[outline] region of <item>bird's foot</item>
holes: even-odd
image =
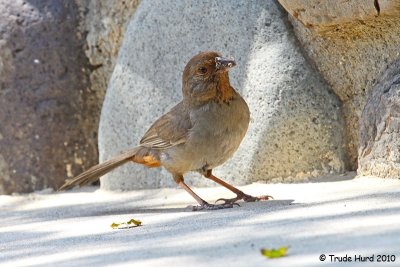
[[[256,197],[254,197],[250,195],[248,195],[242,192],[243,193],[237,194],[238,195],[234,198],[229,199],[221,198],[216,200],[216,202],[221,201],[225,202],[224,203],[220,205],[234,204],[238,204],[235,202],[242,199],[246,202],[253,202],[267,200],[273,199],[273,197],[268,195],[264,195]]]
[[[228,208],[233,208],[233,206],[240,206],[240,205],[236,203],[232,203],[214,204],[209,204],[208,202],[204,201],[201,205],[197,206],[193,206],[192,209],[193,211],[208,210],[216,210]]]

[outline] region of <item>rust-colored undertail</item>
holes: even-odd
[[[67,179],[65,183],[57,190],[59,191],[66,190],[74,187],[75,186],[81,186],[92,183],[98,180],[100,177],[114,169],[130,161],[141,164],[145,165],[148,167],[158,167],[161,165],[158,159],[148,154],[148,149],[143,147],[138,146],[123,153],[113,158],[98,165],[92,167],[86,171],[75,177],[71,179]]]

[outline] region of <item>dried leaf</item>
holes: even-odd
[[[110,225],[112,229],[124,229],[136,227],[141,225],[142,223],[141,221],[133,219],[132,219],[127,222],[117,223],[115,223],[115,222]]]
[[[287,255],[287,251],[289,247],[287,246],[283,247],[281,247],[277,249],[261,249],[261,254],[266,257],[271,259],[274,258],[278,258],[283,257]]]
[[[112,223],[111,226],[114,230],[115,229],[119,227],[120,223]]]
[[[140,226],[142,222],[138,220],[132,219],[126,223],[130,225]]]

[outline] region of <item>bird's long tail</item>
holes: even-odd
[[[74,178],[66,180],[64,184],[58,190],[60,191],[69,189],[77,185],[81,186],[83,185],[90,184],[96,181],[103,175],[114,169],[119,166],[124,164],[132,160],[139,163],[143,163],[142,162],[135,160],[135,156],[141,149],[141,147],[136,147],[129,150],[113,158],[98,165],[92,167]]]

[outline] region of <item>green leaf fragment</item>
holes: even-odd
[[[277,249],[261,249],[261,254],[266,257],[271,259],[276,258],[278,258],[283,257],[287,255],[287,251],[289,247],[287,246],[283,247],[281,247]]]

